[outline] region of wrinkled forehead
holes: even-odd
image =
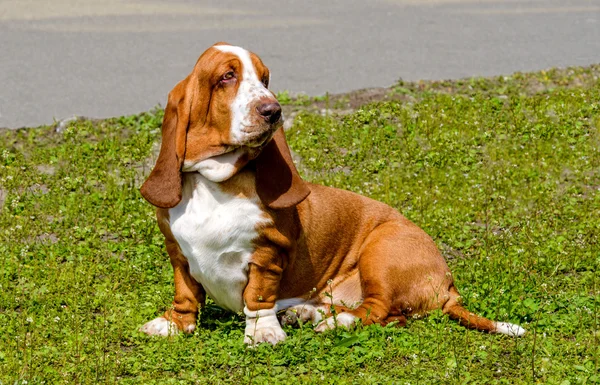
[[[229,45],[225,45],[217,44],[208,49],[212,55],[211,60],[215,65],[226,64],[232,61],[239,61],[242,67],[242,76],[249,80],[252,78],[260,78],[264,73],[268,73],[268,69],[257,55],[241,47]]]

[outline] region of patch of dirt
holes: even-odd
[[[55,167],[50,165],[41,164],[36,166],[37,171],[42,174],[49,175],[54,175],[56,171]]]
[[[1,212],[4,206],[4,203],[8,194],[6,190],[0,188],[0,212]]]
[[[51,190],[44,184],[40,184],[36,183],[31,186],[30,186],[25,190],[27,191],[34,194],[46,194]]]
[[[38,236],[35,237],[35,242],[44,243],[48,242],[54,244],[58,242],[59,240],[58,236],[54,233],[49,233],[51,234],[42,234]]]
[[[449,245],[445,243],[442,242],[439,247],[441,252],[443,256],[447,261],[455,259],[464,259],[467,257],[459,250],[455,249]]]
[[[306,111],[323,114],[334,114],[343,115],[351,113],[362,106],[370,103],[395,100],[406,101],[414,100],[413,96],[397,93],[391,88],[377,87],[379,88],[370,88],[353,91],[346,93],[328,95],[328,98],[317,98],[306,104],[300,105],[294,102],[283,105],[283,112],[287,119],[283,129],[289,129],[293,123],[291,123],[299,111]]]
[[[334,95],[334,102],[338,101],[341,102],[346,101],[347,108],[354,110],[366,104],[375,102],[396,100],[405,101],[409,101],[414,99],[412,96],[395,93],[391,88],[369,88],[355,91],[345,94]]]

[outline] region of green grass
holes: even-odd
[[[110,383],[141,384],[196,383],[275,383],[386,384],[391,383],[508,384],[517,383],[584,384],[599,383],[600,221],[600,85],[597,67],[545,73],[517,74],[507,78],[462,80],[453,82],[399,83],[388,92],[404,98],[365,105],[345,116],[300,113],[288,135],[291,146],[302,159],[300,169],[306,179],[358,192],[393,205],[433,236],[451,266],[468,309],[488,317],[522,324],[530,333],[518,339],[466,330],[439,313],[409,322],[406,328],[374,326],[315,335],[310,326],[286,330],[289,339],[279,345],[247,349],[243,344],[244,319],[209,304],[203,311],[194,335],[163,339],[146,337],[136,329],[169,307],[173,292],[171,268],[151,208],[137,191],[153,162],[163,111],[100,121],[77,121],[59,135],[50,127],[0,132],[0,325],[0,384]]]

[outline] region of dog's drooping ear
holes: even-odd
[[[262,202],[270,208],[275,209],[289,208],[297,205],[301,202],[310,194],[310,190],[306,182],[303,181],[294,165],[289,148],[282,127],[275,134],[272,139],[265,147],[255,161],[256,165],[256,186],[257,192]]]
[[[189,77],[177,84],[169,94],[162,125],[162,140],[160,152],[156,164],[140,190],[142,196],[153,205],[160,208],[172,208],[180,202],[182,197],[182,177],[181,170],[185,155],[186,140],[191,108],[191,93],[188,89],[190,81]]]

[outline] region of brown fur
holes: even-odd
[[[281,128],[254,162],[240,164],[240,172],[219,185],[223,191],[234,196],[249,198],[260,197],[264,208],[264,215],[272,221],[258,229],[260,236],[254,241],[256,248],[250,262],[248,283],[242,296],[249,310],[272,309],[278,299],[305,298],[316,304],[334,302],[338,311],[346,311],[361,319],[366,324],[396,321],[405,325],[406,316],[441,309],[466,327],[495,332],[494,322],[468,312],[460,303],[450,270],[430,237],[422,230],[389,206],[351,192],[303,182],[294,166]],[[238,88],[222,89],[213,85],[230,66],[240,65],[238,60],[214,49],[209,49],[199,59],[192,73],[170,93],[163,124],[163,142],[157,165],[142,188],[142,194],[157,207],[174,207],[181,198],[181,159],[203,159],[220,154],[228,145],[228,132],[231,119],[229,105]],[[172,311],[165,313],[165,317],[173,320],[181,331],[194,322],[198,307],[204,304],[205,293],[201,285],[190,276],[187,262],[171,232],[168,223],[168,210],[158,209],[157,214],[160,229],[164,235],[175,274],[175,298]],[[252,60],[260,76],[268,76],[268,71],[257,56],[252,54]]]

